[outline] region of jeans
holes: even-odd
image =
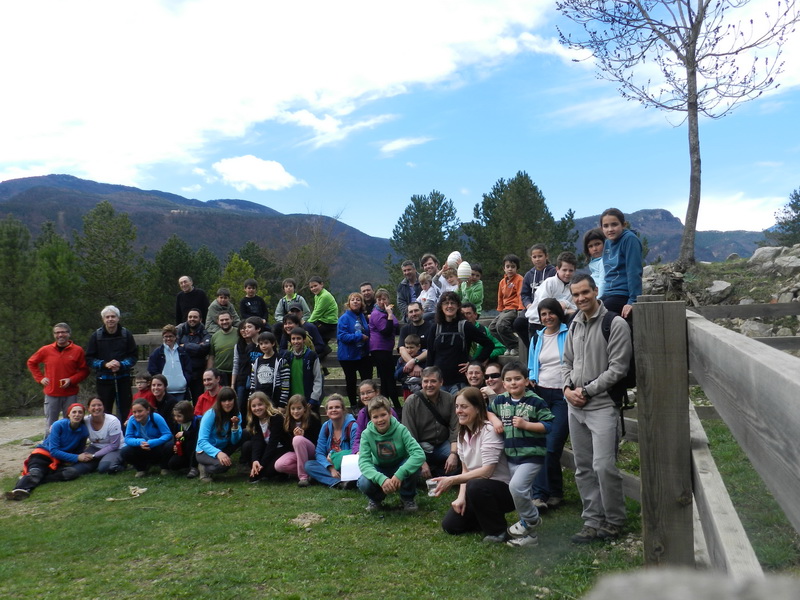
[[[534,392],[544,400],[554,417],[551,423],[551,430],[547,435],[547,453],[545,459],[544,467],[534,479],[533,490],[533,496],[545,500],[551,497],[564,498],[562,468],[560,462],[566,440],[569,434],[568,410],[562,389],[544,388],[537,385]]]
[[[381,503],[386,498],[386,494],[380,486],[363,475],[358,478],[357,488],[371,500],[377,503]],[[398,493],[403,501],[413,500],[416,494],[416,477],[412,475],[408,477],[402,482]],[[374,465],[377,471],[390,478],[393,476],[406,461],[403,461],[395,465],[387,466],[382,466]]]
[[[425,453],[425,459],[431,470],[432,476],[445,476],[444,467],[446,462],[450,455],[450,440],[446,440],[435,446],[433,444],[425,442],[419,442]]]
[[[341,479],[332,477],[328,469],[320,464],[315,458],[307,461],[304,466],[305,470],[310,478],[315,480],[329,487],[333,487],[339,483],[340,483]]]

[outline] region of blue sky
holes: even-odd
[[[497,180],[526,170],[543,192],[557,219],[572,207],[578,217],[596,214],[613,205],[628,213],[643,208],[664,208],[684,219],[689,173],[686,125],[675,127],[678,117],[622,100],[613,84],[596,79],[591,62],[576,63],[556,39],[556,25],[566,26],[549,1],[329,2],[280,3],[142,0],[135,2],[71,2],[3,3],[0,13],[4,92],[0,100],[0,180],[54,173],[171,192],[198,199],[243,198],[284,212],[325,213],[372,235],[388,237],[412,195],[438,190],[454,201],[462,220],[471,220],[473,207]],[[796,33],[785,48],[781,86],[724,118],[702,121],[703,189],[698,229],[762,229],[774,224],[774,214],[800,184],[800,47]],[[773,3],[754,0],[750,11],[761,12]]]

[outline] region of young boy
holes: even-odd
[[[422,305],[423,309],[423,318],[426,320],[433,320],[441,290],[432,283],[432,279],[430,275],[424,272],[419,275],[418,280],[420,285],[421,291],[416,301]]]
[[[300,295],[296,293],[296,281],[292,278],[285,278],[282,283],[282,288],[285,295],[278,302],[274,314],[277,328],[282,324],[285,315],[289,313],[291,303],[296,302],[300,303],[302,310],[304,320],[308,320],[311,313],[308,305],[305,299]]]
[[[402,384],[403,399],[405,400],[408,396],[421,390],[421,378],[412,376],[404,371],[407,361],[401,356],[398,360],[395,372],[395,379]],[[411,358],[416,360],[421,353],[421,339],[418,335],[410,334],[405,337],[403,346],[405,350]],[[425,368],[425,361],[416,361],[422,370]]]
[[[547,248],[544,244],[538,243],[532,246],[529,251],[531,262],[533,266],[524,276],[521,296],[522,304],[526,310],[533,301],[536,291],[545,280],[556,275],[556,267],[549,263]],[[532,336],[536,333],[539,328],[530,323],[525,316],[521,315],[514,321],[514,330],[528,348]]]
[[[266,303],[263,298],[257,295],[258,284],[255,279],[249,278],[244,283],[245,296],[240,301],[240,318],[244,320],[252,316],[262,318],[266,323],[268,313]]]
[[[484,297],[484,289],[482,279],[482,266],[474,262],[471,266],[470,276],[467,281],[460,284],[459,294],[463,302],[471,302],[476,308],[479,317],[482,310],[482,305]]]
[[[306,346],[307,331],[298,325],[289,333],[290,351],[283,355],[289,368],[290,377],[289,392],[290,397],[296,394],[304,396],[315,413],[319,414],[321,400],[323,393],[323,377],[318,357],[316,353]]]
[[[503,260],[504,272],[504,277],[501,281],[498,288],[498,300],[497,309],[500,314],[490,323],[490,332],[507,348],[505,356],[518,356],[518,340],[514,333],[513,324],[519,310],[523,310],[521,299],[521,292],[523,280],[522,276],[518,274],[520,259],[516,255],[510,254],[505,256]]]
[[[442,272],[442,278],[446,283],[443,284],[441,288],[441,292],[452,291],[458,292],[460,284],[458,278],[457,270],[450,267],[446,267]]]
[[[324,283],[321,277],[317,276],[312,276],[309,280],[309,288],[315,297],[314,308],[308,320],[310,322],[317,326],[325,344],[328,345],[331,339],[336,338],[339,313],[336,301],[331,293],[324,288]]]
[[[252,365],[251,382],[251,392],[260,391],[267,395],[275,408],[285,408],[289,397],[290,377],[289,367],[283,357],[277,353],[277,340],[272,332],[261,332],[257,338],[259,349],[262,354]]]
[[[216,299],[209,305],[207,318],[205,326],[208,333],[213,334],[220,330],[218,322],[220,314],[225,313],[230,314],[233,327],[238,327],[241,320],[236,310],[230,301],[231,294],[228,288],[220,287],[217,292]]]
[[[538,305],[545,298],[553,298],[559,301],[563,308],[568,322],[575,313],[577,309],[574,303],[570,289],[570,281],[576,269],[577,263],[577,257],[571,252],[563,252],[558,255],[556,265],[556,276],[547,279],[538,289],[532,303],[528,306],[525,315],[536,331],[541,328],[538,312]]]
[[[520,518],[518,522],[508,528],[507,533],[511,539],[506,543],[510,546],[533,546],[538,544],[538,537],[534,529],[541,523],[537,507],[533,504],[532,489],[533,481],[543,465],[546,453],[546,437],[552,426],[553,415],[543,400],[527,388],[529,382],[526,369],[516,360],[506,364],[502,371],[503,384],[506,392],[495,397],[488,406],[489,419],[495,427],[496,432],[503,435],[505,452],[511,475],[509,490]]]
[[[136,375],[135,379],[135,383],[137,390],[132,399],[133,400],[141,398],[147,400],[147,401],[153,409],[157,409],[157,403],[155,397],[150,389],[152,377],[149,373]]]
[[[415,512],[418,508],[415,501],[417,473],[425,461],[425,453],[404,425],[391,416],[391,402],[383,396],[377,396],[370,401],[367,408],[371,420],[361,437],[359,451],[359,467],[362,474],[358,480],[357,488],[369,498],[366,511],[377,511],[388,494],[399,491],[403,509],[407,512]]]

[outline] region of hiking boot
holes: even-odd
[[[402,500],[402,507],[405,512],[415,512],[418,510],[418,506],[415,501],[416,500],[410,499],[412,500]]]
[[[135,478],[142,478],[146,476],[147,474],[147,472],[142,470],[141,471],[137,471],[135,474]]]
[[[563,503],[563,498],[559,497],[551,496],[546,502],[547,509],[548,508],[555,508],[559,506]]]
[[[612,540],[616,539],[620,536],[622,527],[605,522],[597,529],[597,538],[604,540]]]
[[[577,544],[587,544],[592,542],[596,540],[598,536],[598,530],[590,526],[584,525],[579,533],[576,534],[571,537],[571,542]]]
[[[506,542],[506,545],[513,547],[536,546],[538,545],[538,536],[535,532],[531,532],[526,535],[519,537],[514,538]]]
[[[511,356],[519,356],[519,351],[517,350],[519,349],[513,348],[508,351],[508,355]]]
[[[513,538],[520,538],[531,534],[535,528],[539,526],[542,521],[540,517],[537,517],[537,519],[534,523],[530,524],[521,519],[507,529],[507,533]]]
[[[381,503],[375,501],[371,499],[370,499],[365,509],[368,512],[373,512],[378,511],[381,507]]]
[[[547,510],[549,507],[548,503],[540,498],[534,498],[532,502],[535,507],[540,511]]]
[[[308,476],[307,478],[303,478],[299,479],[298,483],[298,487],[308,487],[310,484]]]
[[[505,543],[508,539],[508,535],[506,531],[504,531],[496,535],[487,535],[481,540],[485,543]]]
[[[193,467],[187,472],[186,478],[191,479],[198,477],[199,473],[197,468]]]
[[[30,491],[21,488],[17,488],[13,490],[5,493],[6,500],[16,501],[20,501],[26,499],[30,496]]]
[[[207,472],[205,465],[200,464],[198,466],[200,478],[200,481],[204,483],[210,483],[214,481],[210,473]]]

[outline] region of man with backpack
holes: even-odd
[[[612,395],[612,387],[625,378],[628,372],[632,351],[630,328],[622,317],[605,318],[608,311],[598,298],[598,288],[589,274],[578,274],[572,278],[570,286],[573,300],[579,311],[573,319],[565,344],[562,366],[565,384],[564,394],[568,402],[568,414],[570,435],[576,466],[576,483],[583,502],[583,529],[571,538],[572,543],[589,543],[597,539],[606,540],[619,538],[626,517],[622,477],[616,465],[620,416],[620,397],[616,392]]]

